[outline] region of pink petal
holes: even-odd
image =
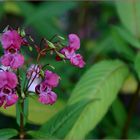
[[[69,47],[75,50],[78,50],[80,47],[80,38],[75,34],[69,34],[68,39],[69,37]]]

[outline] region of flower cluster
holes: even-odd
[[[20,36],[16,30],[9,30],[5,32],[4,32],[1,37],[1,42],[2,46],[4,49],[4,54],[1,58],[1,63],[5,66],[9,66],[14,69],[16,69],[22,66],[24,62],[24,56],[19,53],[21,45],[22,45],[23,41],[22,37]]]
[[[36,92],[39,96],[39,101],[44,104],[48,104],[53,105],[51,104],[55,103],[56,99],[57,99],[57,95],[52,91],[52,89],[58,86],[59,81],[60,77],[55,73],[52,72],[48,70],[45,71],[45,76],[43,81],[39,84],[37,85],[35,89],[36,89]]]
[[[52,68],[54,67],[49,64],[47,64],[43,65],[39,64],[40,58],[44,56],[50,51],[50,54],[56,53],[57,57],[62,60],[63,59],[65,59],[70,60],[71,64],[80,68],[84,67],[85,63],[82,56],[81,55],[76,53],[76,52],[80,47],[80,40],[78,36],[74,34],[70,34],[69,36],[69,40],[68,45],[62,45],[61,41],[56,42],[52,42],[52,40],[48,40],[44,39],[44,43],[42,48],[42,43],[41,41],[41,46],[37,46],[32,38],[31,40],[29,35],[27,39],[26,33],[22,34],[21,35],[21,30],[16,31],[12,29],[8,29],[4,32],[3,32],[0,38],[1,43],[4,50],[4,53],[0,60],[1,64],[0,79],[0,106],[4,105],[4,109],[5,108],[12,105],[16,103],[19,99],[23,101],[27,96],[31,96],[30,91],[34,92],[34,95],[37,95],[39,100],[42,104],[51,105],[55,103],[57,99],[57,95],[53,90],[54,88],[58,86],[60,78],[57,74],[47,69],[46,66],[50,66]],[[23,45],[29,47],[30,47],[30,41],[32,41],[32,47],[37,51],[38,55],[36,60],[36,64],[32,64],[27,70],[27,72],[25,69],[25,65],[23,68],[22,66],[24,63],[24,57],[21,53],[21,48]],[[21,89],[21,76],[19,72],[22,67],[25,71],[26,75],[24,82]],[[2,69],[3,65],[7,69]],[[60,38],[62,39],[63,38],[59,36],[59,40]],[[28,40],[29,42],[26,41]]]
[[[60,52],[64,55],[66,59],[70,60],[71,64],[74,64],[72,65],[76,66],[80,68],[83,68],[85,64],[85,63],[82,56],[80,54],[76,54],[76,52],[80,47],[80,40],[78,36],[74,34],[70,34],[69,37],[69,42],[68,46],[64,47]]]
[[[18,97],[16,93],[16,90],[15,89],[18,83],[18,81],[17,77],[14,73],[10,72],[6,72],[2,71],[0,73],[0,105],[1,107],[4,103],[4,108],[5,108],[14,104],[15,104],[18,99]]]

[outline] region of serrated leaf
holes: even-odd
[[[18,133],[16,129],[12,129],[8,128],[6,129],[0,129],[0,139],[8,139],[13,137],[17,135]]]
[[[116,0],[116,6],[118,13],[119,16],[122,23],[126,28],[127,29],[136,37],[140,37],[140,26],[139,28],[140,22],[140,1],[138,0],[131,0],[127,1],[123,0]]]
[[[66,139],[84,139],[85,136],[93,129],[94,129],[104,116],[108,110],[110,106],[116,97],[124,81],[128,74],[128,70],[125,64],[118,60],[114,61],[104,61],[99,63],[95,65],[89,70],[88,70],[78,83],[73,92],[68,104],[73,104],[77,102],[86,98],[91,99],[99,99],[99,101],[91,103],[91,104],[86,106],[83,110],[81,114],[72,128],[65,138]]]

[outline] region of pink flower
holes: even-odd
[[[49,92],[42,92],[39,96],[39,102],[41,102],[43,104],[50,104],[51,105],[55,103],[57,99],[57,95],[52,91],[47,91]]]
[[[77,67],[82,68],[84,67],[85,63],[82,56],[80,54],[76,54],[76,49],[77,51],[80,47],[80,41],[79,37],[75,34],[69,34],[69,46],[67,46],[60,50],[60,54],[61,53],[66,57],[64,58],[70,60],[71,64]],[[58,55],[57,58],[58,61],[60,59]]]
[[[69,37],[69,47],[76,51],[77,50],[80,48],[80,41],[79,37],[75,34],[69,34],[68,39]]]
[[[18,97],[15,92],[15,87],[17,86],[18,82],[18,80],[15,74],[11,72],[2,71],[1,73],[0,71],[0,106],[2,106],[5,102],[4,108],[5,108],[12,105],[16,103],[18,99]]]
[[[45,73],[45,81],[44,82],[51,87],[53,87],[53,88],[58,86],[59,81],[60,77],[55,73],[52,72],[48,70],[46,70]]]
[[[78,68],[83,68],[85,64],[85,63],[82,56],[79,54],[74,55],[72,58],[71,56],[70,62],[75,66],[80,67]]]
[[[47,84],[43,81],[43,82],[36,86],[36,92],[39,96],[39,102],[43,103],[44,104],[50,104],[51,105],[55,103],[57,99],[57,96]]]
[[[7,87],[11,88],[15,88],[17,86],[18,82],[17,77],[14,73],[10,72],[0,71],[0,88],[7,86]]]
[[[17,102],[18,98],[18,96],[14,93],[12,94],[10,94],[6,97],[5,102],[6,102],[4,106],[5,110],[8,106],[11,106]]]
[[[64,47],[60,52],[68,59],[69,59],[75,55],[75,53],[74,49],[73,49],[69,47]]]
[[[6,66],[10,66],[11,68],[16,69],[22,66],[24,62],[24,56],[20,54],[16,53],[17,54],[13,54],[7,53],[1,57],[1,61],[2,65]]]
[[[1,42],[4,49],[8,49],[8,48],[12,47],[16,49],[20,49],[21,43],[22,43],[22,39],[19,34],[18,34],[16,30],[10,30],[6,31],[6,32],[2,34],[1,38]]]

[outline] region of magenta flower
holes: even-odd
[[[85,63],[82,56],[79,54],[75,54],[72,58],[71,56],[70,62],[75,66],[80,67],[78,68],[83,68],[85,64]]]
[[[75,34],[69,34],[68,39],[69,37],[69,47],[76,51],[77,50],[80,48],[80,41],[79,37]]]
[[[0,105],[1,107],[4,103],[4,108],[5,108],[12,105],[16,103],[18,99],[18,97],[15,92],[15,87],[17,86],[18,82],[17,78],[15,74],[11,72],[7,72],[3,71],[4,72],[0,72]]]
[[[5,107],[11,106],[17,102],[18,98],[18,97],[14,92],[13,94],[9,94],[5,99],[5,103],[6,102],[4,106],[5,110],[7,108]]]
[[[80,40],[78,36],[74,34],[70,34],[69,37],[69,46],[67,46],[62,49],[61,49],[60,53],[61,53],[66,57],[64,58],[70,60],[71,64],[77,67],[82,68],[84,67],[85,63],[82,56],[80,54],[76,54],[76,49],[77,51],[80,47]],[[57,60],[59,60],[59,58],[57,55]]]
[[[6,31],[6,32],[2,34],[1,39],[1,41],[3,48],[7,50],[8,49],[11,47],[15,48],[16,49],[20,49],[21,43],[22,43],[22,39],[19,34],[18,34],[16,30],[10,30]]]
[[[41,102],[43,104],[50,104],[51,105],[55,103],[57,99],[57,95],[52,91],[47,91],[49,92],[42,92],[39,96],[39,102]]]
[[[48,70],[46,70],[45,73],[45,81],[44,82],[49,86],[53,88],[58,86],[59,81],[60,77],[55,73],[52,72]]]
[[[73,49],[69,47],[65,47],[60,51],[67,59],[71,59],[75,54],[75,53],[74,49]]]
[[[8,53],[4,54],[1,58],[1,61],[2,65],[6,66],[10,66],[12,69],[16,69],[22,66],[24,62],[24,56],[20,54],[17,53],[13,54]]]
[[[74,49],[73,51],[70,47],[66,47],[62,49],[61,52],[64,56],[65,54],[66,59],[70,60],[71,64],[74,64],[72,65],[76,66],[80,68],[83,68],[85,64],[85,63],[82,56],[80,54],[76,54],[74,51]]]
[[[57,99],[57,96],[48,85],[44,82],[40,83],[40,84],[36,86],[36,92],[39,96],[39,102],[43,103],[41,104],[47,104],[45,105],[50,104],[51,105],[55,103]]]

